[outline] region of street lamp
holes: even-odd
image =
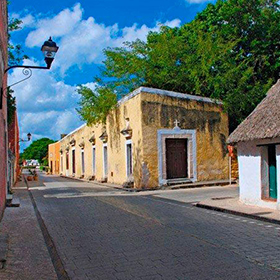
[[[31,133],[28,133],[27,136],[27,140],[21,139],[19,139],[19,142],[27,142],[31,140],[31,135],[32,137]]]
[[[42,51],[45,57],[45,61],[47,65],[48,69],[50,69],[52,63],[57,52],[59,48],[54,41],[53,42],[51,36],[47,42],[46,40],[41,48],[41,52]]]
[[[11,69],[16,68],[35,69],[50,69],[52,63],[57,52],[59,48],[56,44],[52,39],[51,36],[48,41],[45,41],[41,48],[42,53],[43,52],[47,66],[48,67],[37,66],[19,65],[14,65],[9,67],[4,71],[5,73]]]
[[[2,109],[2,104],[3,96],[7,98],[7,94],[4,93],[5,90],[28,79],[32,76],[32,70],[30,69],[42,69],[49,70],[56,54],[59,48],[56,44],[52,39],[51,36],[48,41],[45,41],[41,48],[42,53],[43,52],[47,66],[39,66],[19,65],[14,65],[10,66],[4,70],[4,73],[7,73],[10,69],[17,68],[23,68],[22,73],[27,77],[11,85],[4,89],[1,86],[0,93],[0,109]]]

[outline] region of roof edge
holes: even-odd
[[[196,95],[191,95],[186,93],[182,93],[173,91],[164,90],[155,88],[145,87],[140,87],[128,94],[122,98],[118,101],[118,105],[122,104],[125,102],[141,93],[147,93],[160,95],[165,96],[191,100],[202,102],[210,103],[219,105],[223,105],[222,101]]]

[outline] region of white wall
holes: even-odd
[[[261,196],[262,192],[261,185],[261,156],[263,148],[257,145],[263,144],[276,143],[280,143],[280,139],[274,139],[272,140],[265,140],[251,141],[238,143],[237,148],[238,156],[239,174],[240,196],[240,201],[244,203],[249,205],[253,205],[275,209],[280,209],[280,147],[278,144],[276,147],[277,163],[277,187],[278,197],[277,202],[273,202],[262,200]]]

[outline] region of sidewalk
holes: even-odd
[[[29,194],[24,181],[20,181],[16,186],[14,195],[20,202],[20,207],[12,208],[6,208],[3,219],[0,224],[0,238],[4,236],[8,236],[8,248],[7,261],[4,269],[0,269],[0,280],[53,280],[58,278],[55,271],[47,248],[37,220]]]
[[[252,206],[246,205],[240,202],[238,196],[233,197],[225,197],[219,198],[215,197],[201,201],[195,204],[197,208],[198,207],[218,211],[232,214],[255,219],[267,222],[275,223],[276,224],[280,224],[280,211],[256,206]]]
[[[171,190],[190,189],[206,187],[228,186],[229,186],[229,180],[221,180],[207,181],[203,181],[192,183],[186,183],[174,184],[166,186],[151,188],[144,188],[140,189],[134,188],[126,188],[121,185],[105,182],[107,183],[102,183],[98,181],[94,181],[82,178],[78,178],[70,176],[60,175],[56,175],[54,176],[59,176],[67,179],[79,181],[87,183],[93,183],[93,184],[111,188],[119,189],[120,190],[130,192],[148,192],[164,190]],[[232,181],[232,185],[236,185],[236,181]],[[52,176],[54,175],[50,175],[48,176]]]

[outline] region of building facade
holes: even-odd
[[[50,144],[48,147],[48,159],[49,169],[49,173],[55,175],[59,175],[60,173],[60,142],[55,142],[57,143]]]
[[[19,129],[18,122],[17,113],[15,110],[14,115],[12,121],[8,126],[8,176],[7,178],[8,192],[11,192],[11,190],[14,185],[17,181],[18,178],[20,174],[19,157],[20,159],[19,134]]]
[[[264,99],[256,108],[237,128],[229,137],[228,143],[236,145],[238,154],[239,175],[240,195],[240,200],[246,204],[271,208],[280,210],[280,198],[279,196],[280,190],[280,114],[279,110],[280,104],[280,79],[269,91]]]
[[[207,98],[162,90],[141,87],[119,101],[118,105],[107,117],[106,124],[100,124],[92,126],[83,125],[59,141],[60,145],[60,174],[73,177],[112,183],[135,188],[154,188],[174,183],[221,180],[228,179],[228,157],[226,143],[228,132],[228,119],[227,114],[223,112],[222,104]],[[53,146],[49,146],[50,151]]]
[[[8,39],[7,28],[7,4],[6,0],[0,0],[0,88],[2,89],[0,92],[0,220],[4,211],[6,199],[7,189],[7,168],[8,146],[8,136],[7,113],[7,101],[4,94],[7,87],[7,76],[4,72],[7,67],[7,62],[8,58],[7,53],[7,43]]]

